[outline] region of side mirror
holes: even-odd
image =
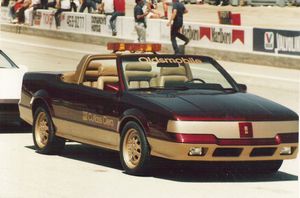
[[[238,84],[239,91],[245,93],[247,92],[247,86],[244,84]]]
[[[117,83],[106,83],[104,86],[104,91],[114,92],[118,92],[119,90],[119,84]]]

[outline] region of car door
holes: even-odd
[[[86,69],[85,73],[90,77],[96,77],[94,78],[90,78],[84,77],[79,84],[67,84],[65,88],[68,94],[62,94],[54,106],[55,112],[54,119],[58,127],[57,134],[66,138],[80,142],[117,150],[119,142],[119,135],[117,131],[119,113],[118,109],[119,103],[119,92],[110,90],[99,89],[97,86],[99,76],[93,76],[94,74],[99,72],[94,67],[94,70],[90,70]],[[116,60],[108,61],[103,59],[104,65],[108,62],[116,67]],[[101,59],[97,59],[97,61],[101,61]],[[113,82],[116,84],[119,82]]]

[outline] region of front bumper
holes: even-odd
[[[156,139],[154,138],[148,138],[149,143],[151,147],[151,154],[154,156],[160,157],[173,160],[203,161],[251,161],[274,160],[278,160],[293,159],[297,157],[298,149],[298,143],[284,143],[277,145],[230,145],[222,146],[215,144],[199,144],[179,143]],[[203,148],[203,156],[190,156],[189,153],[192,148],[199,148],[199,147]],[[280,152],[284,147],[291,147],[292,151],[290,155],[281,155]]]

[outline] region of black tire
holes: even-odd
[[[131,121],[127,123],[126,124],[122,130],[121,134],[120,147],[120,159],[123,169],[124,167],[125,172],[131,175],[146,175],[149,169],[150,159],[151,158],[150,153],[150,147],[147,141],[145,134],[143,130],[136,122]]]
[[[62,138],[55,136],[55,129],[50,115],[46,108],[43,106],[37,108],[34,114],[33,126],[32,127],[33,139],[35,147],[38,153],[45,154],[58,154],[62,152],[64,148],[65,144],[65,140]]]

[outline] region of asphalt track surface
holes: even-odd
[[[35,153],[30,128],[18,127],[5,127],[0,130],[0,198],[29,198],[76,197],[80,198],[85,197],[179,197],[215,198],[222,197],[264,198],[269,197],[274,198],[278,197],[295,198],[299,195],[298,177],[299,173],[299,159],[285,161],[277,174],[273,175],[254,175],[235,173],[229,170],[220,170],[209,171],[203,170],[201,166],[193,164],[184,164],[156,159],[156,167],[151,176],[145,177],[130,176],[124,173],[119,162],[118,153],[95,148],[75,143],[68,143],[63,155],[42,155]],[[0,32],[0,47],[18,64],[26,65],[30,71],[65,71],[75,69],[82,56],[88,53],[108,53],[104,47],[100,46],[27,36]],[[228,62],[220,62],[238,82],[247,84],[249,92],[271,99],[290,108],[299,113],[299,101],[300,75],[298,70],[292,70]]]

